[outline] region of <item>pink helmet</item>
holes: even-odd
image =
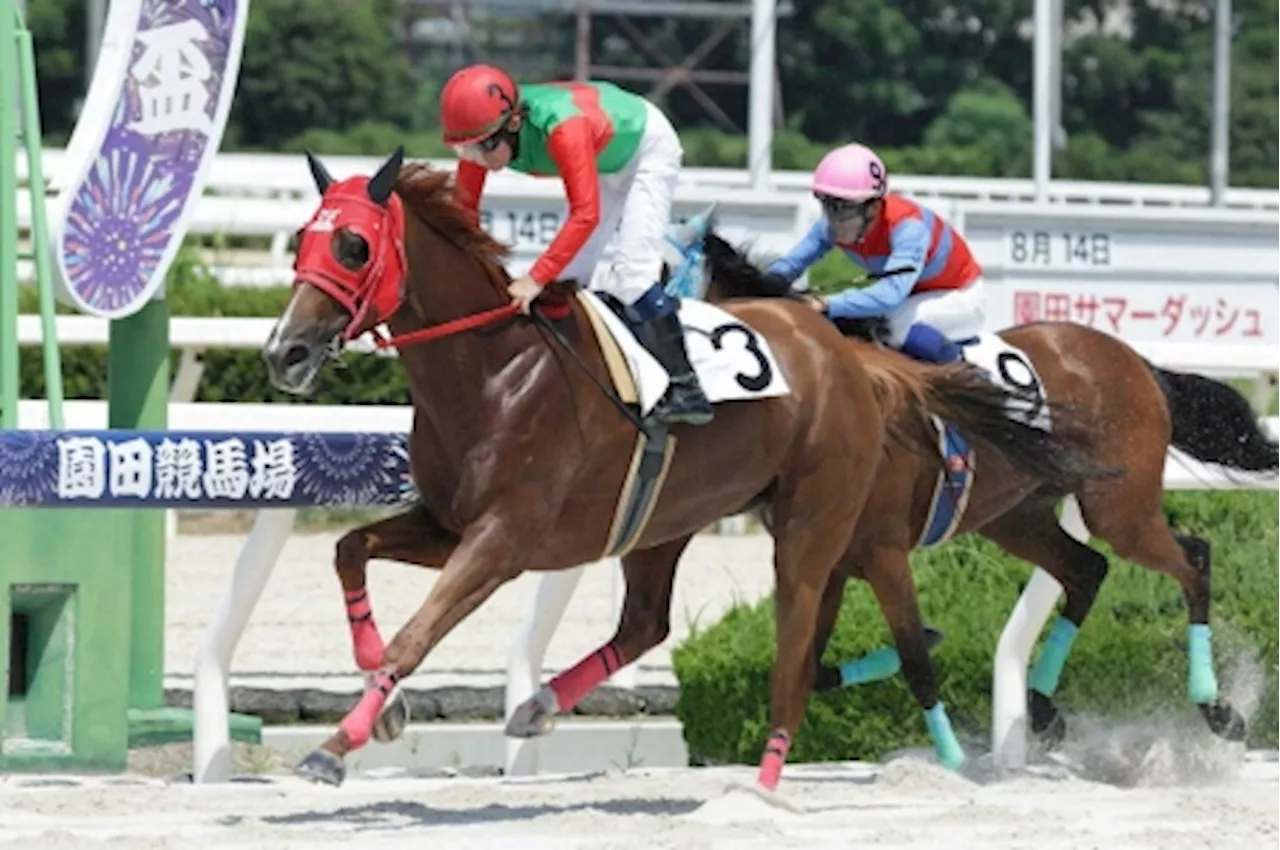
[[[816,196],[826,196],[858,203],[869,201],[884,196],[887,186],[887,171],[881,159],[869,148],[855,143],[836,148],[823,157],[813,174],[812,191]]]

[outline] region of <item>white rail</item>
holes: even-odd
[[[222,196],[266,197],[293,197],[314,200],[314,186],[300,154],[219,153],[214,161],[205,191]],[[1049,203],[1069,206],[1209,207],[1210,193],[1208,186],[1058,180],[1050,182]],[[987,200],[1029,203],[1035,202],[1035,182],[1028,178],[995,178],[928,175],[896,175],[892,178],[894,190],[918,196],[962,200]],[[751,184],[746,169],[690,167],[683,170],[680,183],[684,186],[717,189],[744,189]],[[1280,193],[1273,189],[1229,188],[1224,203],[1232,208],[1280,211]],[[381,157],[325,156],[326,165],[338,180],[354,174],[371,174],[381,163]],[[781,192],[807,194],[810,183],[809,172],[773,170],[768,188]],[[45,148],[42,162],[47,180],[58,173],[63,161],[63,148]],[[450,159],[426,159],[437,167],[450,171],[457,165]],[[23,184],[27,178],[25,156],[18,157],[18,180]],[[495,175],[502,181],[519,182],[529,180],[521,175]]]

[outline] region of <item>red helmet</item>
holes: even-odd
[[[519,96],[516,84],[506,72],[490,65],[476,64],[459,70],[447,82],[440,95],[440,115],[444,141],[449,144],[467,144],[478,141],[497,131],[516,110]]]

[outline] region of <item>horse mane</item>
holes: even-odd
[[[709,228],[704,236],[705,254],[710,272],[711,285],[708,289],[708,296],[714,296],[715,300],[745,297],[784,298],[799,299],[799,294],[792,291],[790,283],[778,275],[769,275],[751,261],[744,251],[737,248]]]
[[[802,299],[802,294],[792,290],[790,283],[781,276],[769,274],[752,262],[746,253],[709,229],[705,237],[705,247],[711,282],[706,293],[709,301],[746,297]],[[844,336],[873,342],[882,338],[887,328],[882,317],[857,319],[834,319],[833,323]]]
[[[450,243],[482,263],[491,274],[496,272],[499,280],[507,280],[504,262],[510,253],[510,249],[494,238],[477,223],[467,211],[454,203],[452,195],[454,183],[451,172],[434,169],[426,163],[411,163],[402,167],[396,183],[396,191],[407,209],[422,223]]]

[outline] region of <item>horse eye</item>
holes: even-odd
[[[363,237],[349,230],[341,229],[334,236],[332,243],[332,249],[335,259],[345,268],[352,271],[360,271],[369,261],[369,245]]]

